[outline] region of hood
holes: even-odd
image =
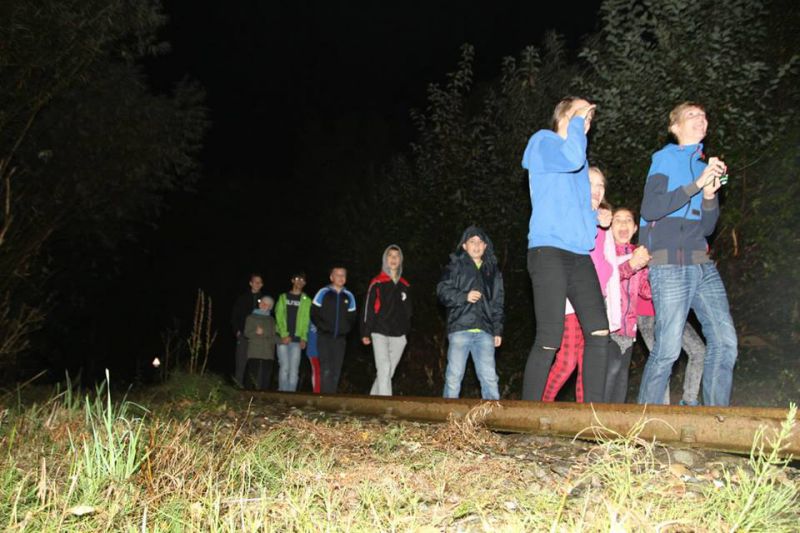
[[[465,229],[460,239],[457,247],[453,256],[456,257],[461,257],[468,256],[466,252],[463,248],[463,244],[470,238],[474,236],[479,236],[487,245],[482,261],[485,264],[497,265],[497,264],[493,243],[486,232],[478,226],[472,225]]]
[[[403,262],[404,258],[402,250],[397,244],[392,244],[387,246],[383,253],[382,258],[382,270],[385,274],[391,278],[391,271],[388,266],[387,262],[387,258],[388,254],[391,249],[395,249],[399,251],[400,257],[400,263],[398,267],[397,274],[396,278],[399,279],[402,275],[403,266]]]

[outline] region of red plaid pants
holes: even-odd
[[[541,401],[553,402],[562,387],[572,374],[576,367],[578,372],[576,382],[576,402],[583,403],[584,399],[582,376],[582,368],[584,348],[584,336],[576,314],[565,315],[564,330],[560,347],[556,354],[554,362],[550,370]]]

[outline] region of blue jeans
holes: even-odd
[[[447,358],[448,362],[445,377],[444,398],[458,398],[469,355],[471,352],[477,375],[480,382],[482,398],[488,400],[499,400],[498,378],[495,368],[495,354],[494,337],[488,333],[482,331],[476,332],[460,331],[448,334],[449,344]]]
[[[287,344],[278,343],[277,348],[277,353],[279,364],[279,373],[278,377],[279,385],[278,390],[285,392],[294,392],[297,390],[299,366],[301,355],[301,348],[299,342],[291,342]]]
[[[649,274],[655,310],[655,341],[644,371],[638,399],[639,403],[662,404],[673,364],[680,354],[684,328],[689,310],[693,309],[702,326],[702,333],[706,337],[707,345],[702,377],[703,403],[707,406],[725,406],[729,405],[733,371],[737,356],[737,338],[724,286],[715,265],[711,262],[699,265],[659,265],[651,267]]]

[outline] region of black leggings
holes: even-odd
[[[586,402],[603,402],[609,341],[608,335],[591,335],[594,331],[609,330],[605,307],[596,271],[589,255],[582,255],[551,247],[536,247],[528,250],[527,262],[533,288],[536,325],[536,336],[526,364],[523,383],[522,399],[540,401],[542,396],[549,372],[563,334],[565,306],[566,298],[570,300],[578,317],[585,339],[583,370],[584,398]]]

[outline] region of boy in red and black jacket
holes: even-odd
[[[406,344],[406,335],[409,329],[412,310],[410,292],[410,284],[402,276],[403,253],[398,245],[390,245],[385,249],[382,259],[382,272],[372,280],[367,291],[365,306],[361,321],[362,344],[367,345],[372,344],[374,353],[377,372],[370,394],[389,396],[393,394],[391,380]]]

